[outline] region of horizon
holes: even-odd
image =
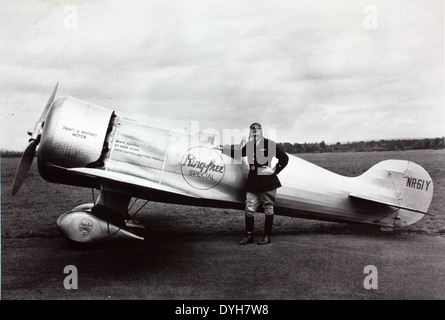
[[[335,145],[338,142],[343,145],[345,144],[349,144],[361,142],[384,141],[390,141],[411,140],[423,140],[427,139],[428,140],[441,139],[445,140],[445,136],[441,136],[443,137],[432,137],[410,138],[394,138],[396,139],[389,138],[377,139],[361,140],[363,139],[357,140],[331,142],[327,142],[323,140],[314,142],[300,142],[278,141],[275,142],[279,143],[289,143],[293,145],[296,144],[301,144],[299,145],[308,144],[318,144],[324,141],[327,146]],[[22,150],[16,150],[10,149],[0,148],[0,152],[22,153],[23,153],[26,148],[26,147]],[[34,156],[37,156],[37,152],[36,155]],[[38,146],[37,149],[38,151]]]

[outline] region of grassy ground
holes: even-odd
[[[26,181],[15,198],[11,196],[11,188],[19,158],[1,158],[1,230],[2,238],[59,237],[54,223],[61,214],[80,204],[92,202],[92,191],[88,189],[52,184],[45,181],[38,175],[35,162]],[[435,216],[426,216],[421,221],[398,232],[405,233],[418,233],[432,235],[445,235],[445,215],[442,208],[445,204],[445,151],[429,150],[399,152],[376,152],[303,154],[297,155],[302,158],[334,172],[348,176],[355,176],[359,175],[380,161],[388,159],[398,159],[414,161],[426,169],[432,177],[435,191],[429,212]],[[148,203],[137,216],[137,220],[147,225],[148,231],[157,234],[212,234],[216,235],[241,233],[244,225],[243,212],[239,210],[217,209],[174,205],[158,203]],[[280,234],[300,234],[305,233],[342,234],[368,232],[369,227],[316,221],[277,216],[274,225],[274,232]],[[257,214],[257,231],[261,232],[263,221],[263,214]],[[132,213],[145,202],[140,200],[133,208]]]

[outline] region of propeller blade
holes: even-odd
[[[32,164],[36,149],[40,141],[41,137],[41,133],[47,116],[50,108],[54,101],[58,87],[58,81],[41,115],[39,121],[35,125],[34,131],[29,131],[28,134],[32,136],[29,140],[29,144],[23,154],[18,168],[17,169],[13,184],[12,193],[13,197],[17,193],[20,188],[25,180]]]
[[[38,122],[44,122],[48,113],[49,109],[53,102],[58,88],[58,81],[46,105],[42,113]]]
[[[27,176],[27,174],[32,164],[38,142],[39,141],[33,140],[31,140],[28,146],[24,152],[23,154],[13,182],[12,195],[14,196],[18,191],[25,180]]]

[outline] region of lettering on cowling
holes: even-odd
[[[97,133],[85,130],[77,129],[73,127],[71,127],[63,126],[62,128],[64,131],[71,132],[71,136],[77,138],[82,139],[86,139],[89,137],[97,137]]]

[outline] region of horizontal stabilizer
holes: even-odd
[[[155,190],[160,191],[176,194],[189,197],[197,198],[196,196],[192,195],[168,186],[153,182],[148,180],[133,176],[121,173],[110,171],[106,171],[102,169],[86,168],[73,168],[67,170],[74,172],[84,175],[101,179],[113,181],[137,186]]]
[[[354,198],[370,201],[387,205],[415,212],[421,213],[423,214],[432,216],[432,215],[426,212],[413,208],[407,207],[408,206],[403,206],[395,202],[391,201],[387,199],[379,199],[364,195],[353,193],[349,194],[349,197]]]

